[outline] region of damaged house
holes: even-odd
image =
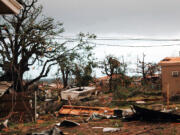
[[[160,67],[161,65],[162,75],[162,90],[163,96],[166,98],[167,97],[172,99],[174,97],[179,97],[180,95],[180,82],[179,84],[180,80],[180,57],[167,57],[165,58],[159,62]]]
[[[22,5],[21,5],[15,0],[0,0],[0,14],[19,14],[20,10],[21,8],[22,10]]]

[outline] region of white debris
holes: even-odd
[[[120,131],[120,128],[103,128],[103,132],[115,132]]]
[[[78,87],[70,89],[69,89],[65,91],[63,91],[61,92],[61,96],[63,100],[70,100],[68,99],[74,100],[78,100],[91,97],[93,93],[95,93],[96,90],[95,87],[83,87],[83,89],[81,89]]]
[[[5,128],[8,128],[8,119],[4,121],[3,124]]]
[[[143,101],[136,101],[137,104],[145,104],[147,102]]]
[[[56,123],[56,126],[60,126],[62,124],[60,123]]]
[[[91,127],[94,129],[103,129],[105,127]]]
[[[130,109],[123,109],[122,115],[123,117],[124,118],[133,114],[132,110]]]

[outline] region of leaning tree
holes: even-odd
[[[58,44],[53,38],[63,32],[63,28],[62,23],[54,23],[53,19],[42,15],[42,6],[38,5],[38,0],[18,0],[18,2],[22,4],[23,8],[20,14],[11,16],[0,16],[0,66],[4,73],[0,78],[0,80],[12,81],[13,83],[12,87],[18,92],[25,90],[32,84],[37,81],[41,78],[47,76],[50,69],[53,65],[57,64],[56,59],[60,60],[68,52],[64,50],[66,44],[64,43]],[[30,70],[30,66],[37,65],[41,65],[41,69],[38,76],[31,80],[27,82],[23,82],[23,76],[25,72]],[[73,48],[69,49],[72,50]]]

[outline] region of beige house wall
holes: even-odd
[[[168,65],[162,65],[162,91],[164,96],[167,97],[168,92],[169,94],[169,96],[170,98],[174,96],[180,96],[180,69],[180,65],[170,65],[166,64]],[[179,73],[179,75],[177,77],[173,77],[172,74],[173,71],[178,71]]]

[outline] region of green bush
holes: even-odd
[[[162,94],[161,90],[155,90],[149,89],[146,87],[129,87],[125,88],[127,87],[116,86],[113,92],[113,97],[116,101],[117,99],[119,100],[123,100],[129,98],[143,96],[141,97],[154,96],[161,96]]]

